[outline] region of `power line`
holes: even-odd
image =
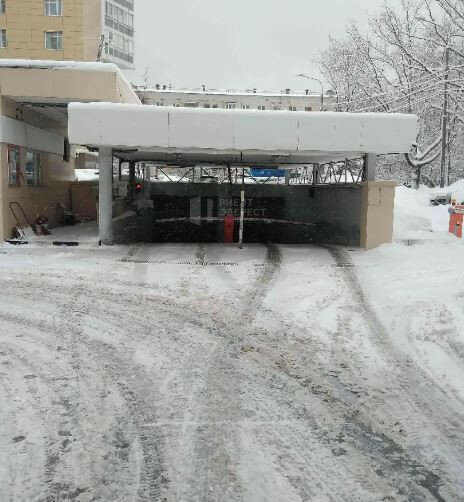
[[[441,85],[441,82],[436,82],[432,84],[429,83],[421,88],[405,96],[399,96],[392,100],[384,103],[378,104],[374,104],[370,106],[361,109],[356,111],[362,112],[365,111],[371,111],[376,108],[387,107],[390,105],[400,102],[413,96],[436,88]]]
[[[432,99],[437,96],[442,95],[443,91],[441,90],[436,93],[431,95],[426,96],[420,99],[415,101],[412,103],[408,103],[399,107],[389,111],[388,113],[395,113],[409,106],[414,106],[422,102]]]
[[[416,78],[409,80],[407,84],[392,87],[392,88],[387,91],[381,93],[375,94],[369,97],[362,98],[338,102],[329,106],[340,106],[349,104],[352,105],[357,105],[368,101],[374,99],[383,97],[398,91],[402,90],[419,85],[424,85],[421,83],[430,79],[434,79],[441,82],[443,81],[443,77],[430,73],[428,73]],[[464,67],[464,63],[463,65],[457,65],[453,67],[450,67],[450,70],[457,70]],[[461,81],[459,79],[454,81],[450,79],[450,83],[459,82]]]

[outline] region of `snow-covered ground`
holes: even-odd
[[[95,181],[99,179],[99,170],[97,169],[76,169],[75,171],[76,177],[76,181]]]
[[[399,188],[395,243],[372,251],[304,246],[248,246],[242,251],[226,245],[143,245],[130,247],[57,249],[0,247],[0,500],[54,500],[281,501],[462,500],[464,492],[464,244],[446,233],[447,221],[442,208],[429,208],[415,192]],[[404,213],[423,218],[421,223],[409,223]]]
[[[398,187],[396,191],[395,204],[394,237],[396,241],[405,240],[418,240],[455,241],[454,237],[448,235],[449,214],[447,205],[435,206],[430,205],[430,198],[433,194],[442,193],[451,193],[458,203],[464,202],[464,182],[459,182],[444,190],[431,189],[421,185],[420,190],[415,190],[405,187]]]

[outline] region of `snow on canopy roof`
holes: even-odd
[[[93,71],[111,72],[116,73],[121,73],[119,68],[113,63],[89,62],[64,61],[46,60],[13,59],[12,59],[0,59],[0,68],[13,68],[36,69],[54,69],[58,70],[63,69],[69,70],[71,69]]]
[[[123,84],[125,93],[130,102],[140,104],[140,100],[135,93],[131,84],[117,65],[113,63],[92,62],[70,61],[38,60],[23,59],[0,59],[0,69],[30,69],[55,70],[88,71],[110,73],[115,74],[119,82]]]
[[[211,161],[211,155],[248,156],[267,158],[271,161],[277,156],[281,159],[285,156],[287,163],[310,162],[312,158],[326,157],[341,158],[367,153],[387,154],[409,152],[417,134],[417,117],[413,115],[375,113],[299,112],[181,108],[103,103],[71,103],[69,107],[69,138],[72,143],[96,147],[105,146],[117,149],[139,149],[145,151],[146,159],[158,159],[157,155],[178,152],[201,162],[203,154],[205,161]]]

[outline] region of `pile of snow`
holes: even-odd
[[[453,184],[448,187],[448,191],[452,194],[452,198],[459,204],[464,204],[464,179],[462,179]]]
[[[75,170],[76,180],[79,181],[91,181],[98,180],[99,178],[99,170],[97,169],[77,169]]]
[[[405,187],[398,187],[396,190],[394,220],[394,240],[398,241],[405,240],[425,239],[430,240],[440,240],[454,238],[448,234],[449,220],[448,205],[431,206],[430,201],[430,197],[435,194],[440,193],[451,193],[453,198],[459,203],[464,202],[464,179],[442,190],[432,189],[422,186],[417,190]]]
[[[152,182],[177,182],[181,181],[184,182],[188,182],[190,181],[189,177],[168,173],[167,175],[159,171],[157,175],[153,174],[149,177]]]

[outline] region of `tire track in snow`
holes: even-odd
[[[369,327],[372,340],[389,362],[392,372],[400,384],[404,397],[413,407],[416,415],[421,417],[427,409],[426,418],[433,421],[439,431],[443,422],[442,417],[437,417],[430,405],[430,401],[424,401],[422,396],[412,394],[412,389],[423,389],[424,381],[428,383],[427,387],[441,402],[441,397],[436,394],[436,389],[432,382],[427,382],[428,378],[417,366],[412,369],[410,361],[394,347],[389,333],[378,317],[374,309],[366,297],[356,274],[356,270],[346,250],[341,248],[329,247],[327,248],[334,260],[346,285],[351,293],[357,307]],[[360,423],[352,426],[348,425],[347,432],[368,449],[372,450],[375,458],[381,458],[387,460],[381,468],[387,476],[399,471],[404,472],[420,486],[426,489],[436,501],[445,501],[440,493],[440,489],[444,484],[439,475],[423,466],[420,461],[410,456],[404,448],[384,434],[378,435],[365,423]],[[435,434],[436,441],[440,442],[441,438]],[[452,417],[451,423],[459,417]],[[447,407],[440,407],[443,411]],[[380,444],[384,446],[379,449]]]
[[[138,403],[142,401],[143,392],[130,390],[136,385],[133,378],[139,371],[135,382],[148,382],[149,378],[134,367],[130,354],[126,355],[122,347],[115,353],[108,344],[104,350],[96,349],[102,342],[95,342],[86,335],[85,329],[101,319],[108,319],[108,333],[104,333],[103,325],[99,325],[99,332],[108,338],[120,331],[127,337],[131,335],[140,338],[149,327],[149,317],[138,314],[137,310],[154,311],[154,315],[161,314],[164,319],[175,319],[179,322],[186,322],[194,328],[211,330],[215,327],[225,325],[218,319],[211,320],[206,316],[199,316],[195,306],[176,302],[171,299],[154,294],[149,286],[144,285],[142,294],[135,292],[133,299],[139,308],[134,312],[127,311],[126,299],[118,292],[119,283],[125,287],[131,284],[136,292],[139,285],[117,280],[113,282],[113,287],[109,287],[104,283],[97,281],[83,291],[79,289],[79,281],[50,284],[37,278],[27,277],[27,287],[17,285],[8,289],[8,300],[20,303],[25,298],[32,304],[44,297],[56,308],[57,323],[50,322],[50,316],[45,320],[36,320],[3,312],[0,316],[29,330],[39,326],[42,332],[59,341],[46,347],[53,352],[57,343],[65,349],[63,355],[68,352],[75,355],[66,363],[79,369],[78,361],[95,361],[95,366],[91,370],[87,364],[82,370],[99,376],[103,374],[112,376],[106,384],[110,389],[118,387],[127,405],[130,415],[141,419],[135,420],[137,427],[137,435],[144,439],[140,444],[147,444],[146,438],[157,434],[160,429],[145,428],[145,424],[158,423],[157,417]],[[55,484],[50,490],[53,496],[68,496],[77,493],[71,486]],[[156,467],[148,469],[166,485],[166,477]],[[147,445],[145,459],[150,463],[155,451],[152,445]],[[151,485],[149,500],[158,500],[159,495]],[[140,473],[142,487],[150,476],[146,476]],[[80,341],[77,354],[72,341]],[[122,438],[118,443],[125,444],[129,440]],[[125,360],[121,360],[119,354],[124,354]],[[157,399],[153,398],[149,402],[156,403]],[[65,341],[62,333],[67,333]],[[154,443],[160,445],[162,440]],[[139,499],[144,500],[143,493]]]
[[[193,464],[184,496],[168,500],[241,500],[245,498],[243,481],[237,464],[244,445],[238,441],[245,412],[256,410],[262,412],[262,421],[271,423],[261,434],[259,424],[253,425],[262,447],[279,463],[279,475],[288,480],[298,491],[302,501],[325,495],[328,500],[371,500],[366,490],[375,494],[375,476],[388,481],[391,486],[400,487],[405,495],[390,499],[427,500],[434,496],[415,484],[422,477],[425,483],[433,484],[435,480],[427,480],[428,472],[419,462],[415,473],[410,470],[414,455],[396,450],[396,444],[384,439],[381,432],[363,431],[364,421],[351,413],[355,406],[349,407],[344,396],[350,390],[330,379],[324,381],[325,374],[320,367],[313,367],[311,360],[305,378],[284,364],[264,374],[260,364],[251,375],[245,368],[241,347],[256,312],[256,306],[261,304],[273,282],[280,260],[270,257],[271,269],[261,268],[254,285],[262,278],[267,287],[246,292],[237,290],[240,297],[237,301],[223,304],[224,312],[212,313],[200,304],[189,305],[176,299],[174,290],[165,289],[161,292],[158,284],[137,284],[117,278],[109,280],[103,274],[94,276],[94,283],[79,291],[76,312],[68,312],[64,306],[80,282],[49,284],[48,278],[35,273],[33,277],[26,275],[26,288],[17,287],[14,281],[0,281],[0,300],[16,299],[20,303],[26,299],[40,310],[46,296],[50,315],[56,307],[58,321],[54,325],[25,314],[15,320],[10,316],[10,321],[25,333],[38,325],[43,336],[35,344],[54,351],[54,328],[65,329],[67,333],[62,343],[63,364],[83,374],[107,375],[98,388],[112,393],[112,398],[102,416],[113,410],[123,421],[113,426],[114,433],[95,445],[94,450],[83,450],[86,455],[98,456],[98,449],[115,443],[110,455],[124,457],[128,449],[127,444],[135,441],[140,452],[145,431],[141,426],[152,420],[156,431],[175,430],[175,425],[159,424],[159,420],[169,420],[169,413],[160,418],[156,405],[157,393],[148,391],[146,386],[156,386],[156,374],[146,371],[132,360],[132,340],[145,340],[147,349],[164,351],[164,341],[155,335],[159,325],[152,320],[158,317],[185,322],[196,328],[207,330],[220,346],[219,353],[225,366],[221,368],[220,364],[209,373],[206,390],[192,398],[201,397],[196,416],[202,424],[196,431],[195,453],[200,457],[187,459]],[[316,421],[320,419],[318,407],[304,409],[295,402],[295,388],[312,396],[311,404],[323,406],[336,417],[341,416],[346,421],[344,443],[329,435],[329,427]],[[120,486],[140,477],[139,498],[150,499],[149,480],[145,485],[142,456],[127,458],[134,469],[123,468],[120,472],[129,478],[119,480]],[[352,449],[364,457],[365,466],[377,468],[378,474],[370,472],[367,480],[350,465],[345,467],[344,462],[351,461],[352,456],[330,457],[331,447],[338,452],[342,446],[348,450]],[[80,383],[78,398],[88,407],[96,402],[89,379]],[[76,322],[76,317],[82,321],[78,329],[84,332],[75,338],[78,353],[72,350],[72,337],[68,332],[69,324]],[[82,501],[103,492],[96,489],[77,495],[71,482],[68,491],[62,491]],[[202,443],[215,429],[219,432],[217,456],[213,444]],[[215,484],[216,477],[226,472],[224,493],[220,482],[212,493],[207,483]],[[175,348],[181,349],[181,340],[176,332],[171,331],[165,343],[176,342]],[[277,409],[259,401],[260,393],[265,400],[276,396]],[[235,347],[230,340],[236,331],[243,331],[241,340]],[[78,419],[88,426],[91,416],[88,408]],[[271,424],[289,412],[289,425]],[[403,472],[397,465],[389,466],[398,457],[406,459]],[[166,480],[153,466],[147,469],[164,484]],[[232,421],[225,414],[229,408],[238,421]],[[302,478],[298,466],[312,471]],[[134,305],[129,305],[123,294],[133,296]],[[236,317],[242,311],[246,322],[238,323]],[[111,458],[105,458],[104,463],[112,470]],[[111,484],[118,486],[117,477],[108,478]],[[154,483],[151,493],[156,497],[158,484]],[[177,410],[176,418],[181,422],[184,415]],[[0,310],[9,315],[7,302]],[[119,494],[115,493],[106,500],[117,500]],[[276,330],[276,340],[286,332]],[[319,448],[327,446],[327,450],[322,457]],[[116,394],[121,399],[120,406],[116,407]],[[200,363],[213,358],[208,354]],[[273,344],[275,340],[263,340],[267,344]],[[226,430],[233,422],[230,435]],[[98,333],[88,332],[94,326]],[[211,428],[211,417],[217,419]],[[51,338],[48,346],[44,336]],[[236,401],[228,406],[227,399]],[[32,351],[27,359],[32,363]],[[19,324],[26,318],[23,329]],[[66,454],[60,460],[66,462]],[[235,487],[237,491],[228,497]]]
[[[131,367],[130,362],[121,362],[119,356],[108,346],[101,350],[86,337],[84,330],[86,319],[89,313],[91,295],[76,286],[70,288],[69,296],[63,297],[62,287],[56,286],[56,296],[59,318],[56,323],[42,321],[36,324],[25,316],[19,316],[1,312],[1,317],[21,329],[32,330],[38,327],[45,340],[35,340],[37,348],[42,341],[51,354],[58,344],[60,348],[60,358],[65,358],[66,364],[71,370],[76,381],[84,377],[83,372],[87,372],[89,377],[96,373],[96,367],[105,367],[105,375],[109,375],[111,383],[109,388],[118,387],[129,411],[130,420],[137,425],[137,435],[131,440],[138,442],[143,452],[143,463],[141,467],[138,500],[159,500],[165,487],[166,482],[161,452],[163,442],[158,430],[143,429],[143,423],[156,421],[154,407],[158,401],[147,388],[144,392],[138,390],[138,382],[148,382],[147,376],[138,374],[135,380],[131,377],[137,372],[132,366],[128,377],[126,368]],[[71,426],[65,437],[74,436],[85,442],[85,432],[78,433],[83,415],[76,412],[83,403],[75,385],[70,388],[74,392],[69,395],[69,387],[61,389],[42,389],[39,398],[45,398],[56,393],[54,400],[63,409],[56,414],[57,419],[47,426],[46,435],[49,444],[45,472],[45,476],[48,486],[47,500],[54,500],[60,498],[87,500],[85,493],[89,490],[94,493],[99,491],[96,484],[91,488],[74,485],[72,472],[68,474],[62,470],[70,463],[66,461],[68,452],[56,447],[56,431],[63,432]],[[109,465],[121,448],[128,449],[130,444],[127,439],[121,438],[120,442],[109,446],[112,453],[108,454]],[[44,418],[53,408],[49,401],[45,407],[39,407]],[[39,373],[33,360],[29,363],[27,358],[22,358],[35,373]],[[91,371],[88,361],[95,361]],[[14,294],[10,289],[7,294],[9,298]],[[81,364],[85,354],[86,364]],[[106,441],[111,442],[111,432]],[[21,299],[21,290],[16,299]],[[60,465],[60,474],[55,470]],[[133,484],[132,476],[127,477]],[[81,448],[89,448],[84,443]],[[81,475],[82,480],[89,476]],[[53,343],[46,341],[47,336]]]
[[[421,456],[401,446],[381,431],[386,428],[372,427],[370,417],[358,414],[364,407],[352,392],[352,386],[345,387],[344,381],[327,374],[328,370],[327,365],[316,360],[309,362],[300,362],[301,366],[286,366],[284,358],[282,365],[277,368],[295,382],[289,385],[288,395],[291,395],[295,387],[307,388],[312,396],[319,396],[322,401],[320,406],[339,419],[342,426],[338,435],[332,439],[334,433],[322,426],[313,423],[313,417],[308,413],[303,414],[313,435],[320,440],[320,448],[332,447],[334,452],[346,450],[342,455],[354,462],[352,469],[340,475],[346,484],[345,492],[333,481],[328,486],[328,492],[338,500],[342,493],[351,493],[351,484],[354,491],[357,481],[360,495],[369,485],[368,473],[375,471],[378,478],[370,480],[371,494],[377,493],[376,483],[380,486],[384,480],[390,488],[395,499],[422,500],[432,498],[439,501],[445,498],[439,491],[442,483],[434,468],[428,467],[421,462]],[[282,338],[283,331],[279,325],[284,320],[273,314],[274,321],[277,325],[275,338],[272,337],[273,329],[264,337],[258,350],[260,364],[264,363],[263,357],[275,357],[275,350],[288,352]],[[313,492],[310,483],[316,478],[313,474],[307,479],[298,481],[295,485],[304,500]],[[289,409],[295,408],[297,420],[302,418],[301,412],[291,399],[288,403]],[[444,492],[457,494],[456,483],[448,483]],[[301,347],[301,351],[292,354],[298,359],[314,347]],[[310,465],[318,466],[318,460],[308,458],[303,449],[302,458],[306,457]],[[290,442],[292,449],[300,450],[299,445],[304,439],[297,440],[297,433],[294,444]],[[357,473],[357,465],[364,463],[366,471],[363,479],[363,471]],[[344,293],[336,289],[338,298],[342,298]],[[262,377],[260,370],[255,376],[256,380]],[[269,385],[259,385],[258,388],[266,389]],[[301,439],[306,435],[301,431]],[[318,340],[309,338],[308,342]],[[282,411],[286,407],[278,406]],[[324,476],[320,480],[324,484]],[[390,493],[387,488],[384,493]],[[332,265],[331,270],[336,271]],[[350,360],[346,359],[344,364]]]
[[[252,284],[238,300],[238,306],[231,302],[232,312],[229,306],[229,320],[226,316],[226,325],[219,328],[218,336],[221,340],[221,345],[210,357],[211,363],[208,373],[206,384],[201,396],[202,402],[196,419],[201,424],[196,430],[193,450],[197,462],[186,483],[177,495],[179,500],[188,500],[215,501],[219,500],[236,501],[243,500],[244,492],[239,472],[241,449],[241,438],[240,423],[244,417],[241,407],[241,380],[240,355],[247,331],[251,325],[261,302],[266,295],[275,276],[279,273],[281,261],[281,252],[276,246],[268,245],[265,265],[258,273]]]

